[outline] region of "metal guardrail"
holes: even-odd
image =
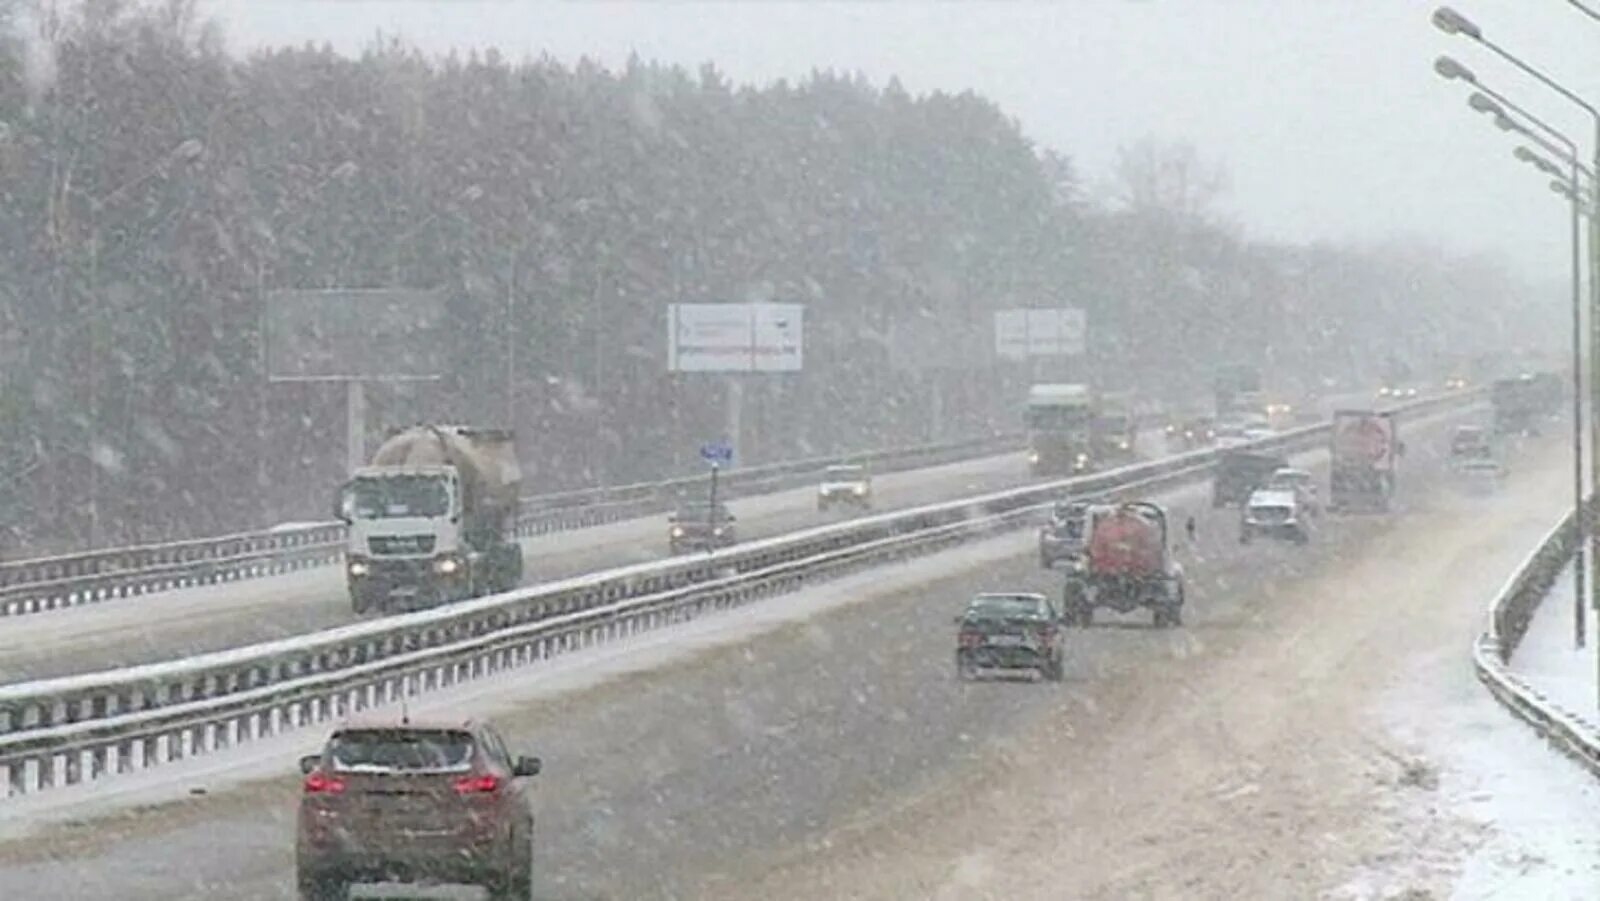
[[[1568,512],[1514,572],[1491,604],[1486,630],[1474,641],[1472,653],[1475,672],[1492,695],[1516,717],[1525,722],[1559,750],[1573,758],[1595,776],[1600,778],[1600,725],[1564,706],[1535,689],[1507,666],[1540,603],[1575,554],[1580,532],[1573,512]],[[1596,503],[1591,499],[1591,516]]]
[[[343,556],[346,529],[342,523],[330,522],[286,529],[130,547],[0,563],[0,617],[21,615],[171,590],[268,576],[337,563]],[[522,538],[593,526],[666,511],[683,493],[704,489],[706,476],[691,477],[524,498],[515,533]],[[805,483],[827,463],[842,458],[858,460],[885,472],[919,468],[999,452],[1018,443],[1016,435],[1000,435],[939,444],[806,459],[730,471],[720,480],[730,491],[749,493],[775,491]]]
[[[1002,491],[819,527],[706,554],[625,567],[426,611],[176,661],[0,687],[0,782],[11,797],[132,772],[475,678],[775,594],[848,571],[935,550],[1028,522],[1061,496],[1093,496],[1208,474],[1220,451],[1206,449],[1097,474]],[[1253,444],[1257,449],[1291,451],[1312,448],[1328,436],[1329,424],[1296,429]],[[1407,412],[1426,413],[1468,406],[1477,395],[1465,394],[1407,404]]]

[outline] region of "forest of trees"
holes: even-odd
[[[1298,247],[1247,240],[1211,211],[1217,178],[1182,148],[1134,147],[1117,172],[1125,197],[1090,203],[1067,156],[1035,146],[997,105],[971,93],[920,95],[828,71],[757,88],[734,85],[710,63],[693,72],[634,59],[619,71],[480,53],[431,59],[398,42],[380,42],[356,59],[312,46],[232,58],[185,1],[152,5],[96,0],[4,24],[0,60],[0,520],[9,546],[66,548],[206,534],[324,516],[344,463],[342,393],[336,384],[266,384],[259,332],[265,291],[288,288],[411,286],[442,289],[451,310],[447,378],[441,383],[371,389],[372,431],[424,419],[504,424],[509,378],[530,488],[549,490],[686,473],[696,444],[721,429],[723,382],[665,373],[667,303],[771,299],[806,304],[806,371],[747,383],[746,462],[1015,429],[1023,374],[993,359],[989,316],[1003,306],[1084,307],[1094,338],[1087,369],[1095,381],[1176,398],[1200,391],[1216,363],[1237,359],[1353,379],[1394,354],[1420,363],[1482,346],[1530,319],[1499,267],[1416,248]],[[98,535],[91,535],[90,496],[98,497]]]

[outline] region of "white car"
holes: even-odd
[[[1320,515],[1322,510],[1317,482],[1312,474],[1305,470],[1286,467],[1275,471],[1269,478],[1264,487],[1269,490],[1285,490],[1293,492],[1306,512],[1312,516]]]
[[[1307,544],[1310,538],[1309,521],[1295,491],[1290,490],[1258,489],[1251,494],[1242,512],[1239,542],[1247,545],[1258,536],[1290,541],[1298,545]]]
[[[872,493],[870,476],[865,468],[860,465],[829,465],[825,470],[818,491],[817,503],[819,511],[826,511],[837,505],[843,504],[865,510],[872,509]]]

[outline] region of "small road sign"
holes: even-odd
[[[725,442],[713,442],[701,446],[699,453],[702,458],[710,463],[724,465],[732,464],[733,456],[733,449],[731,445]]]

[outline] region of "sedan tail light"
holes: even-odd
[[[465,777],[455,780],[453,787],[458,795],[494,794],[498,791],[502,783],[501,779],[496,775],[492,773]]]
[[[319,771],[314,771],[307,775],[303,783],[303,790],[305,794],[342,794],[347,788],[346,781]]]

